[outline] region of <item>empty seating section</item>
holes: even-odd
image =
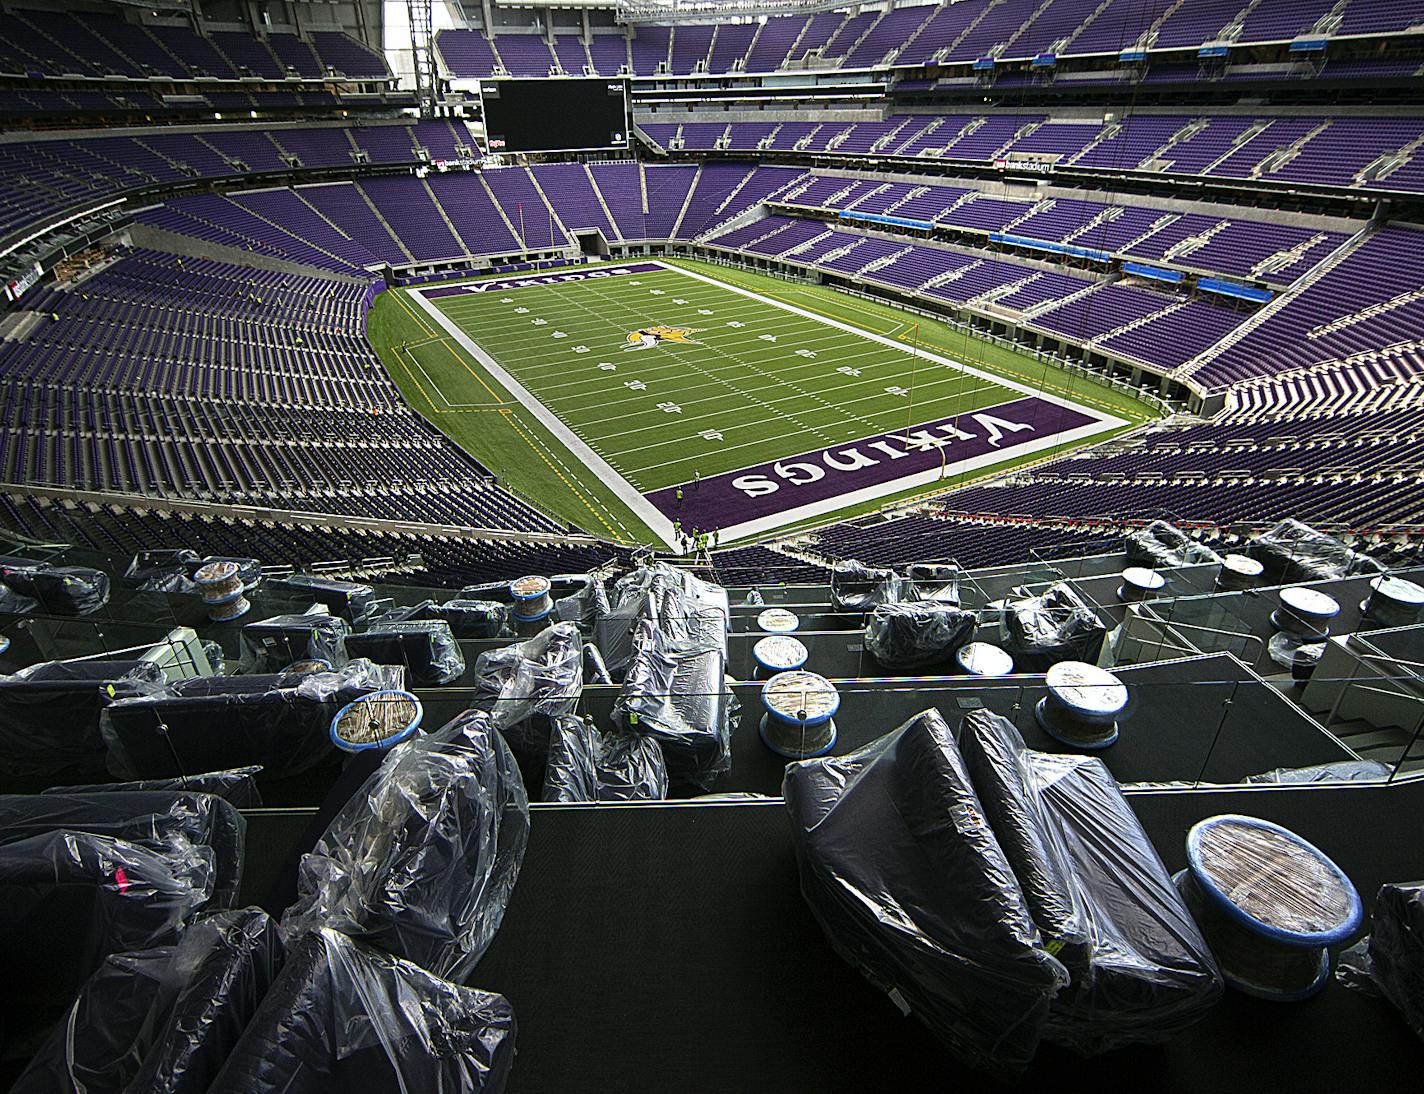
[[[821,151],[841,155],[882,155],[982,161],[1004,156],[1049,157],[1066,166],[1100,170],[1248,178],[1267,182],[1422,191],[1424,187],[1424,153],[1413,147],[1424,138],[1424,121],[1418,118],[1355,116],[1197,116],[1143,112],[1108,123],[1033,113],[1004,112],[987,115],[892,115],[880,121],[838,122],[751,122],[701,121],[695,113],[684,121],[644,121],[641,128],[666,149],[680,132],[687,150],[711,149],[723,138],[727,149],[738,151]]]
[[[1,343],[0,476],[7,480],[62,483],[96,489],[259,502],[278,508],[387,517],[395,510],[408,519],[476,527],[556,530],[558,526],[496,486],[486,470],[408,410],[363,336],[363,321],[370,290],[369,280],[294,275],[139,249],[123,256],[73,289],[39,289],[36,327],[26,339]]]
[[[533,34],[501,34],[496,36],[495,47],[509,74],[518,77],[544,77],[549,75],[554,67],[554,58],[548,45],[541,35]]]

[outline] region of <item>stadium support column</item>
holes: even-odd
[[[421,117],[433,117],[435,113],[437,78],[433,48],[433,35],[432,0],[407,0],[407,7],[412,49],[412,62]]]

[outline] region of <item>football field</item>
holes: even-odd
[[[498,413],[537,420],[548,452],[539,455],[572,484],[591,475],[665,543],[681,529],[721,530],[722,541],[771,530],[854,505],[1102,435],[1131,424],[1101,401],[1071,396],[964,363],[918,338],[918,323],[907,315],[885,334],[852,324],[806,300],[754,291],[701,268],[640,260],[399,291],[405,308],[431,336],[392,347],[433,417]]]

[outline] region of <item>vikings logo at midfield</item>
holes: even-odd
[[[652,348],[661,343],[668,343],[690,345],[701,345],[690,335],[701,332],[701,328],[690,328],[659,325],[632,331],[627,334],[624,349],[643,349]]]

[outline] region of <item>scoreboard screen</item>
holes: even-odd
[[[487,145],[489,152],[542,152],[626,148],[630,145],[626,84],[621,78],[484,79],[479,82]]]

